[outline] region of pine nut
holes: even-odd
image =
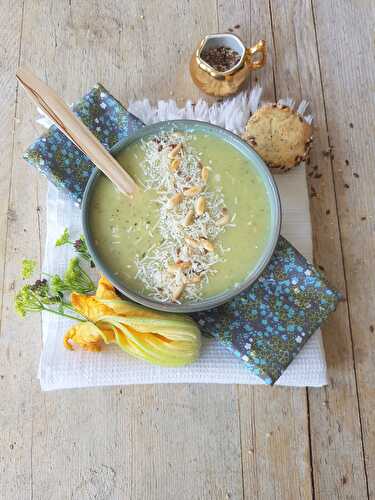
[[[169,208],[173,208],[180,204],[183,198],[183,197],[182,193],[177,193],[171,197],[168,201],[168,206]]]
[[[182,148],[182,143],[179,143],[169,152],[168,157],[171,159],[173,159],[178,155]]]
[[[209,252],[210,252],[214,251],[214,247],[213,243],[208,240],[204,238],[200,238],[199,241],[199,245]]]
[[[191,261],[179,261],[181,262],[176,262],[176,266],[178,266],[178,268],[182,270],[186,270],[190,268],[192,265]]]
[[[181,159],[177,158],[175,158],[171,163],[169,167],[172,172],[177,172],[177,171],[179,168],[181,163]]]
[[[198,194],[202,191],[202,188],[199,186],[193,186],[193,187],[186,189],[183,194],[184,194],[185,197],[192,197]]]
[[[204,183],[206,183],[208,179],[209,171],[208,167],[204,166],[201,171],[201,177]]]
[[[195,205],[195,212],[197,216],[198,216],[202,215],[205,211],[206,207],[206,202],[205,198],[201,196],[201,197],[198,198]]]
[[[222,216],[221,218],[217,220],[215,224],[218,226],[222,226],[228,224],[229,222],[229,213],[227,209],[225,208],[223,208],[222,212]]]
[[[183,270],[186,270],[190,268],[191,266],[192,265],[190,261],[185,261],[177,263],[169,264],[167,268],[168,273],[173,274],[175,274]]]
[[[189,237],[185,237],[185,240],[186,244],[192,248],[198,248],[199,246],[199,242]]]
[[[180,284],[182,285],[177,286],[174,290],[172,294],[172,297],[173,301],[177,301],[181,296],[184,290],[185,286],[185,284]]]
[[[194,212],[193,210],[189,210],[185,217],[183,224],[184,226],[188,226],[192,224],[194,220]]]

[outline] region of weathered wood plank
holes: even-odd
[[[2,304],[2,291],[4,283],[4,269],[6,245],[6,238],[8,223],[8,218],[14,218],[14,214],[8,210],[9,197],[12,169],[11,167],[14,150],[14,138],[15,116],[17,89],[17,85],[14,74],[18,64],[21,40],[23,5],[22,1],[15,3],[11,1],[5,3],[0,13],[0,59],[2,63],[0,77],[0,85],[1,89],[0,104],[0,197],[0,312]]]
[[[264,98],[272,100],[275,94],[274,75],[274,51],[272,30],[269,7],[266,2],[257,2],[249,0],[218,0],[218,11],[219,29],[224,32],[231,28],[234,34],[238,35],[243,41],[248,48],[261,39],[265,39],[267,46],[267,63],[261,70],[252,72],[250,80],[250,85],[258,84],[262,86]]]
[[[375,279],[373,268],[375,253],[374,233],[375,203],[373,193],[373,186],[375,182],[374,157],[375,150],[374,135],[375,110],[374,101],[375,82],[373,44],[373,29],[375,17],[375,4],[365,0],[349,2],[313,2],[321,68],[321,72],[330,142],[334,149],[333,169],[345,267],[345,275],[352,336],[362,429],[362,435],[370,498],[375,498],[375,433],[373,424],[375,413],[373,402],[375,394],[374,353],[373,344],[375,317],[372,301],[375,293]],[[347,485],[350,480],[350,472],[342,475],[342,481]],[[349,458],[352,451],[348,442],[345,451]],[[344,380],[340,378],[339,383],[343,384]]]
[[[4,266],[13,254],[18,254],[24,244],[26,251],[30,246],[30,236],[32,229],[29,216],[23,221],[24,209],[18,210],[18,206],[10,192],[14,193],[16,189],[26,187],[25,191],[20,191],[20,196],[33,196],[33,192],[26,186],[20,185],[14,175],[13,158],[17,155],[18,149],[14,135],[14,129],[17,124],[16,116],[17,100],[17,85],[14,75],[18,65],[22,35],[23,2],[3,2],[0,14],[0,51],[1,67],[0,80],[1,84],[0,103],[0,275],[0,308],[1,318],[0,341],[0,488],[2,499],[18,498],[22,499],[30,497],[30,445],[32,433],[30,391],[30,358],[26,352],[36,344],[33,340],[25,342],[17,331],[18,321],[8,321],[11,298],[15,284]]]
[[[12,122],[15,111],[15,84],[11,80],[18,63],[22,1],[8,3],[0,14],[0,48],[3,52],[1,113],[0,234],[0,264],[5,263],[3,317],[0,339],[0,428],[0,473],[1,497],[8,498],[174,498],[299,498],[311,498],[305,391],[289,389],[239,388],[239,402],[234,387],[181,386],[112,388],[42,394],[35,378],[40,347],[38,320],[23,323],[12,314],[12,285],[24,256],[40,258],[39,232],[43,233],[45,183],[16,158],[37,133],[32,106],[21,93],[12,165]],[[278,97],[288,92],[310,98],[319,129],[312,166],[318,165],[322,177],[311,180],[319,194],[312,201],[316,262],[324,267],[333,285],[347,293],[348,300],[330,320],[324,331],[332,384],[323,390],[308,390],[315,493],[317,498],[367,498],[348,314],[350,309],[370,497],[374,497],[373,387],[370,325],[375,325],[368,299],[375,292],[372,272],[374,203],[371,191],[373,146],[369,140],[374,114],[368,105],[363,112],[363,103],[375,88],[369,39],[373,5],[368,1],[314,3],[325,103],[322,92],[309,2],[271,2],[275,42],[274,52],[269,9],[266,2],[218,1],[219,20],[223,29],[240,24],[239,33],[248,43],[264,37],[269,43],[270,60],[267,67],[256,75],[271,99],[277,82]],[[153,98],[197,97],[186,68],[192,48],[205,33],[217,31],[215,2],[178,2],[105,2],[66,2],[26,1],[22,58],[71,102],[99,80],[122,100],[147,95]],[[328,147],[327,127],[335,149],[332,174],[330,159],[320,153]],[[9,224],[6,220],[11,163],[13,168]],[[242,492],[239,419],[243,454],[244,488]],[[341,229],[345,271],[339,241]],[[5,255],[5,232],[7,226],[9,236]],[[338,194],[338,214],[334,194],[335,188]]]
[[[7,333],[10,360],[3,364],[8,383],[16,375],[5,401],[8,406],[17,405],[22,409],[14,412],[15,420],[10,419],[6,429],[19,448],[23,460],[7,469],[7,492],[9,498],[16,498],[15,487],[23,497],[64,499],[113,498],[152,499],[161,498],[212,499],[243,498],[241,456],[237,391],[235,386],[209,386],[199,385],[109,388],[42,394],[35,379],[40,348],[39,321],[15,322],[11,307],[12,296],[6,296],[3,332]],[[142,6],[137,2],[89,2],[51,2],[26,0],[21,62],[29,65],[70,103],[98,80],[122,100],[148,95],[152,98],[187,97],[199,95],[191,85],[187,62],[188,56],[203,34],[216,30],[216,3],[212,0],[203,6],[199,3],[153,2]],[[44,205],[44,192],[38,194],[41,184],[37,174],[17,161],[14,168],[14,182],[11,194],[12,204],[20,224],[12,226],[7,255],[6,282],[13,281],[23,255],[40,258],[36,204]],[[19,106],[21,122],[16,130],[17,156],[38,132],[33,124],[35,112],[25,96],[21,93]],[[22,481],[14,482],[23,467]],[[166,12],[170,29],[165,30]],[[18,252],[10,253],[18,241]],[[34,36],[36,21],[38,25],[38,37]],[[21,234],[24,226],[28,231],[27,236]]]
[[[299,498],[312,498],[306,389],[288,389],[239,386],[239,393],[244,489],[245,498],[274,499]],[[275,65],[271,17],[268,2],[243,2],[234,0],[230,2],[219,2],[219,29],[224,30],[229,27],[240,26],[234,29],[249,47],[259,39],[266,39],[268,46],[268,58],[266,68],[252,74],[252,83],[258,82],[264,89],[264,99],[275,100],[275,88],[274,84],[275,72],[284,70]],[[277,96],[281,96],[277,88]]]
[[[294,1],[286,3],[276,0],[272,2],[272,15],[276,48],[276,83],[279,94],[309,99],[315,118],[316,133],[309,175],[309,184],[315,188],[318,196],[311,198],[311,205],[314,239],[315,262],[324,268],[331,283],[345,293],[344,271],[332,169],[329,155],[321,154],[328,149],[327,127],[312,13],[310,3]],[[331,316],[324,329],[324,335],[329,371],[330,385],[322,390],[309,390],[310,425],[315,493],[317,498],[365,498],[367,494],[362,452],[360,425],[358,411],[355,375],[353,363],[347,304],[341,303],[335,315]],[[340,87],[340,80],[335,80],[335,88]],[[320,21],[325,25],[326,19]]]

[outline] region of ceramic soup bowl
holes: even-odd
[[[228,301],[254,283],[267,265],[273,254],[279,236],[281,221],[281,209],[278,191],[274,181],[266,165],[256,152],[243,140],[229,131],[207,123],[188,120],[175,120],[146,126],[115,146],[110,152],[120,160],[141,144],[148,140],[154,140],[162,134],[177,133],[195,138],[197,147],[204,142],[208,151],[210,144],[214,145],[212,151],[217,164],[222,160],[221,171],[226,184],[240,182],[245,206],[251,208],[252,200],[258,199],[258,192],[262,191],[267,203],[267,228],[263,242],[250,269],[245,268],[244,278],[235,284],[224,289],[217,288],[211,296],[202,295],[193,299],[177,301],[167,300],[163,301],[153,295],[150,289],[147,293],[140,287],[135,287],[133,281],[124,277],[123,267],[130,268],[132,264],[125,266],[118,251],[134,243],[135,233],[130,225],[134,223],[126,213],[126,200],[122,200],[100,171],[95,169],[90,178],[85,191],[82,204],[82,219],[84,235],[90,252],[99,271],[107,277],[118,290],[133,301],[158,310],[186,313],[210,309]],[[245,231],[233,244],[238,260],[246,259],[256,244],[256,232],[253,241]],[[241,158],[242,178],[234,179],[235,170],[232,163],[224,161],[218,152],[221,146],[226,151]],[[116,213],[121,224],[122,241],[118,240],[116,249],[109,229]],[[107,215],[109,192],[123,204],[112,213]],[[107,195],[101,203],[102,211],[96,213],[98,189],[104,184]],[[214,174],[215,160],[210,168],[211,176],[221,178]],[[152,246],[149,241],[142,250],[145,254]],[[107,236],[102,238],[98,228],[103,227]],[[247,179],[254,178],[253,185],[246,186]],[[232,243],[229,235],[225,241],[227,248]],[[136,195],[141,197],[146,195],[141,188]],[[157,209],[153,209],[153,216],[158,217]],[[132,151],[131,158],[139,158]],[[237,217],[237,227],[241,218]],[[140,161],[137,168],[142,168]],[[229,187],[224,185],[224,191]],[[222,273],[221,267],[218,274]],[[232,229],[228,228],[229,234]]]

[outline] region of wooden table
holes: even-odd
[[[207,0],[153,1],[3,0],[0,4],[1,103],[0,112],[0,277],[2,317],[0,341],[0,499],[52,499],[191,500],[196,499],[375,499],[375,348],[375,271],[375,209],[374,6],[373,0]],[[264,87],[266,98],[289,96],[309,99],[316,119],[316,139],[308,175],[314,229],[315,262],[346,297],[324,328],[330,385],[322,389],[301,389],[199,385],[136,386],[41,393],[36,376],[41,345],[40,319],[20,320],[13,312],[13,290],[20,285],[19,270],[22,257],[41,259],[45,227],[46,182],[20,159],[23,150],[40,133],[33,106],[16,84],[14,73],[19,65],[29,65],[70,103],[99,80],[122,101],[147,96],[153,99],[196,99],[199,95],[189,78],[187,63],[193,48],[204,34],[232,29],[250,43],[265,38],[269,48],[267,67],[252,76]]]

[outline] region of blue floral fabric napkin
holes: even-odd
[[[56,126],[52,125],[46,133],[35,141],[24,153],[23,158],[31,165],[35,167],[55,185],[64,191],[80,206],[83,194],[94,165]],[[130,113],[101,85],[97,84],[81,99],[73,105],[72,109],[107,149],[111,148],[117,143],[144,125],[140,120]]]
[[[273,384],[277,380],[301,349],[306,342],[335,308],[340,296],[326,284],[323,278],[289,242],[280,236],[276,250],[270,262],[256,283],[226,304],[212,310],[198,313],[193,316],[198,322],[203,333],[214,337],[243,362],[252,373],[260,377],[268,384]],[[25,152],[24,157],[30,165],[35,167],[53,183],[68,194],[76,204],[80,204],[88,180],[94,166],[88,158],[53,125],[47,132],[33,143]],[[104,145],[108,149],[144,125],[141,121],[129,112],[98,83],[94,88],[73,106],[73,110]]]
[[[246,290],[224,305],[211,310],[194,314],[194,318],[200,326],[202,332],[212,335],[236,356],[242,360],[252,373],[260,377],[268,384],[273,384],[295,357],[309,338],[336,307],[340,295],[327,286],[321,274],[286,240],[280,237],[272,259],[258,280]]]

